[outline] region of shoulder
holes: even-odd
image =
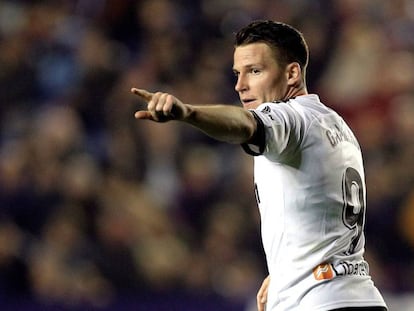
[[[312,94],[307,94],[309,95],[304,95],[284,101],[277,101],[264,103],[258,106],[254,111],[263,121],[265,124],[269,122],[282,122],[288,124],[307,123],[321,114],[325,114],[333,111],[320,102],[318,95]]]

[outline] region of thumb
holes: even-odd
[[[154,120],[153,116],[152,115],[149,111],[146,111],[142,110],[144,111],[139,111],[135,112],[134,117],[137,119],[141,119]]]

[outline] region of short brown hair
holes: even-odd
[[[298,62],[304,72],[306,69],[309,57],[309,50],[306,42],[301,32],[289,25],[281,22],[277,22],[269,20],[259,20],[251,23],[237,32],[235,38],[235,47],[258,42],[267,43],[272,49],[276,51],[278,57],[277,61],[282,65],[286,65],[292,62]]]

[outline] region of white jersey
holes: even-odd
[[[245,151],[255,155],[255,183],[257,199],[261,217],[262,238],[271,281],[268,294],[267,311],[298,310],[311,311],[357,306],[385,306],[385,302],[370,278],[368,265],[363,257],[365,240],[363,231],[365,219],[366,203],[366,193],[363,163],[360,147],[353,133],[341,117],[335,112],[321,103],[318,96],[312,94],[297,97],[286,102],[276,103],[265,103],[252,111],[258,122],[258,128],[263,139],[258,149],[256,145],[244,145]]]

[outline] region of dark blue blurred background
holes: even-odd
[[[371,273],[394,311],[413,309],[414,264],[414,6],[411,0],[333,0],[233,0],[144,0],[0,1],[0,310],[227,310],[253,310],[256,292],[266,272],[259,232],[259,219],[252,186],[252,160],[237,146],[218,143],[189,127],[174,123],[160,125],[133,119],[133,112],[144,106],[128,91],[133,87],[167,91],[192,104],[217,103],[237,104],[232,71],[233,33],[251,20],[267,18],[290,23],[303,32],[310,46],[311,60],[308,72],[308,91],[320,94],[322,101],[342,114],[358,136],[364,153],[368,191],[367,245],[366,256],[371,265]]]

